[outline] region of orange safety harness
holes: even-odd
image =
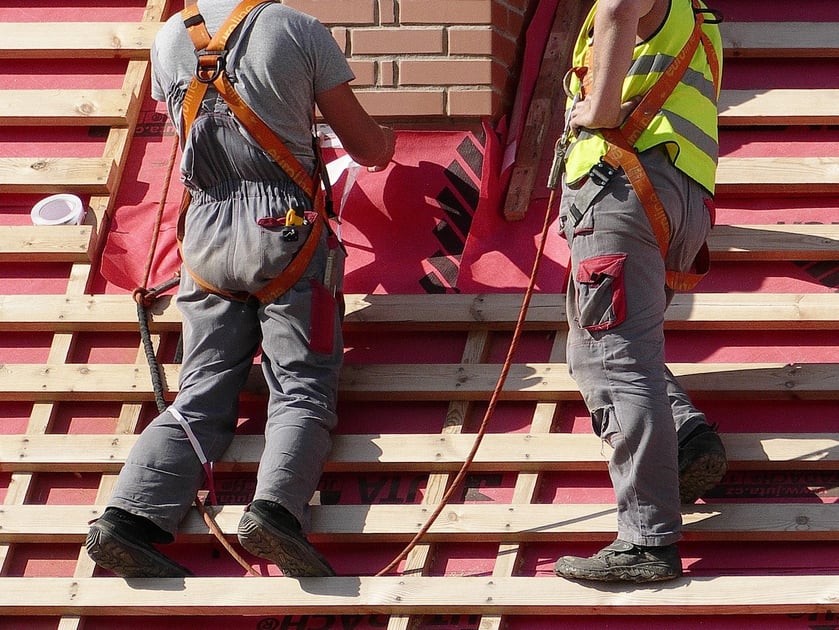
[[[198,66],[184,97],[180,140],[183,146],[208,89],[211,84],[250,135],[312,201],[316,217],[305,241],[281,274],[255,293],[225,291],[211,285],[202,279],[184,263],[185,267],[200,288],[206,291],[239,301],[247,301],[254,298],[265,305],[287,291],[299,280],[313,257],[324,229],[329,229],[330,201],[320,187],[322,174],[320,154],[313,137],[317,162],[315,176],[310,176],[284,143],[248,105],[235,90],[226,72],[227,41],[249,14],[260,5],[270,3],[276,0],[243,0],[227,18],[215,35],[210,36],[203,17],[195,4],[185,8],[181,13],[187,31],[195,47]],[[191,200],[190,190],[185,190],[178,222],[177,235],[179,246],[183,239],[186,213]]]
[[[634,145],[681,80],[700,44],[704,49],[710,65],[715,88],[718,92],[720,82],[718,56],[709,38],[702,30],[706,12],[718,17],[713,11],[701,8],[697,0],[693,0],[695,23],[692,34],[681,51],[673,60],[619,128],[599,130],[609,145],[607,152],[591,170],[589,176],[596,184],[602,187],[622,168],[644,208],[658,243],[662,258],[666,259],[669,248],[670,226],[664,207],[634,149]],[[710,256],[706,242],[700,250],[693,264],[693,271],[682,272],[670,270],[666,271],[666,284],[671,288],[679,291],[692,289],[710,269]],[[591,84],[590,61],[592,53],[591,47],[587,53],[587,66],[571,68],[582,81],[581,93],[583,97]]]

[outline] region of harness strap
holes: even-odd
[[[181,13],[185,27],[195,47],[197,63],[196,72],[187,90],[183,104],[181,141],[184,142],[199,110],[208,86],[216,75],[220,75],[226,62],[226,43],[229,38],[251,11],[259,5],[269,0],[243,0],[225,20],[215,36],[211,37],[203,17],[200,13],[197,4],[188,5]]]
[[[178,409],[172,405],[167,409],[183,429],[205,472],[208,485],[209,497],[213,504],[218,505],[218,501],[215,492],[213,472],[213,462],[208,460],[195,434],[192,430],[188,422]]]
[[[671,62],[661,75],[651,90],[645,94],[641,101],[621,127],[621,131],[630,146],[634,145],[681,80],[698,48],[699,44],[702,43],[711,68],[715,88],[719,87],[719,68],[717,55],[710,40],[701,28],[705,20],[703,13],[695,13],[696,20],[693,32],[678,55]],[[697,0],[693,0],[694,10],[699,8]]]
[[[202,279],[192,270],[186,267],[198,286],[206,291],[239,301],[255,298],[261,303],[268,303],[291,288],[300,278],[311,261],[328,221],[326,202],[318,184],[319,176],[311,177],[282,141],[240,96],[228,78],[226,69],[227,41],[251,11],[261,5],[276,0],[243,0],[228,17],[215,35],[210,36],[203,18],[195,4],[185,8],[181,13],[185,27],[195,47],[197,60],[196,71],[186,92],[183,104],[181,143],[185,143],[189,131],[197,116],[209,86],[213,86],[248,133],[312,201],[314,210],[317,216],[306,240],[282,273],[253,295],[246,292],[227,292],[211,285]],[[191,200],[189,191],[185,190],[180,211],[177,232],[179,243],[183,238],[186,212]]]
[[[602,160],[615,168],[622,168],[643,206],[657,241],[662,258],[666,259],[669,248],[670,224],[664,207],[634,149],[626,145],[623,136],[615,130],[604,130],[604,135],[610,143],[609,150]],[[666,285],[676,291],[686,291],[694,288],[710,269],[710,254],[706,241],[701,247],[692,265],[694,271],[686,271],[666,270]]]
[[[709,39],[702,29],[704,18],[697,0],[693,0],[695,24],[691,35],[682,49],[618,129],[599,129],[610,147],[601,160],[614,170],[622,168],[644,208],[658,244],[662,258],[666,259],[669,250],[670,224],[664,207],[634,149],[634,145],[681,80],[701,42],[709,60],[715,88],[719,88],[718,58]],[[710,258],[707,243],[703,244],[693,264],[695,272],[666,271],[666,285],[675,290],[683,291],[693,288],[710,269]],[[582,91],[591,86],[591,73],[585,72],[582,78]],[[587,54],[591,58],[591,49]],[[579,75],[582,69],[576,69]]]

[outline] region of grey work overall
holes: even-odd
[[[666,368],[664,350],[664,313],[673,293],[665,287],[665,264],[644,208],[621,169],[595,199],[576,226],[568,213],[582,184],[563,186],[560,213],[561,226],[571,249],[570,280],[567,295],[569,369],[591,414],[594,432],[613,449],[608,466],[617,500],[618,538],[639,545],[668,545],[680,539],[681,519],[678,484],[677,433],[684,435],[706,421]],[[709,193],[673,166],[664,149],[655,148],[639,156],[668,214],[671,230],[667,269],[687,271],[710,231],[711,220],[705,203]]]
[[[143,431],[121,472],[109,504],[147,518],[173,535],[206,477],[201,457],[211,462],[219,459],[233,440],[238,418],[238,398],[261,346],[261,367],[269,390],[264,450],[259,465],[254,498],[279,502],[306,526],[308,503],[317,487],[330,447],[330,433],[335,426],[338,377],[343,355],[341,317],[333,293],[322,285],[330,246],[325,233],[312,262],[293,288],[269,304],[234,301],[200,289],[184,270],[176,303],[183,316],[184,355],[179,391],[171,409],[163,412]],[[289,207],[310,211],[312,203],[269,157],[244,136],[220,99],[212,112],[197,117],[185,149],[182,172],[192,193],[183,243],[184,262],[213,286],[232,292],[256,290],[281,271],[304,240],[310,226],[299,226],[297,241],[284,236],[282,222]],[[343,276],[343,258],[339,256],[336,278]]]

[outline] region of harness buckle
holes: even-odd
[[[601,187],[607,185],[617,172],[617,169],[607,163],[602,158],[598,163],[591,168],[588,175],[592,182]]]
[[[209,51],[205,50],[199,51],[195,51],[197,62],[195,76],[198,81],[205,84],[212,84],[225,71],[226,63],[227,49],[218,51]]]

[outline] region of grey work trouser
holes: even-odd
[[[595,433],[612,447],[609,470],[617,501],[618,538],[635,544],[661,546],[680,539],[681,519],[678,485],[677,434],[684,436],[705,420],[664,364],[664,313],[672,294],[665,286],[665,265],[644,208],[622,171],[617,172],[575,227],[567,212],[579,189],[564,185],[559,218],[572,253],[567,301],[569,369],[590,412]],[[663,150],[655,148],[639,156],[670,218],[671,238],[666,268],[687,271],[711,228],[705,190],[674,167]]]
[[[197,449],[189,441],[191,431],[207,461],[217,461],[232,442],[237,424],[239,395],[254,364],[254,358],[261,346],[261,367],[269,390],[264,451],[260,459],[254,498],[279,502],[306,527],[308,503],[316,489],[330,448],[330,431],[335,427],[338,379],[343,357],[343,343],[339,308],[331,293],[322,285],[329,247],[324,235],[309,267],[293,288],[268,305],[235,301],[199,289],[187,272],[183,273],[176,303],[183,316],[184,355],[179,390],[172,407],[159,415],[140,435],[119,476],[109,504],[147,518],[173,535],[206,477]],[[214,203],[211,197],[199,194],[192,220],[200,222],[204,210],[216,211],[220,208],[254,217],[271,210],[281,216],[285,210],[254,192],[263,186],[241,184],[237,203]],[[263,252],[244,249],[240,254],[258,258]],[[212,225],[216,227],[233,225],[225,216]],[[189,432],[179,423],[178,414],[189,424]],[[240,237],[244,229],[241,225],[231,238]],[[340,277],[344,271],[342,264],[334,271]],[[206,268],[206,275],[224,276]],[[280,247],[273,240],[267,247]]]

